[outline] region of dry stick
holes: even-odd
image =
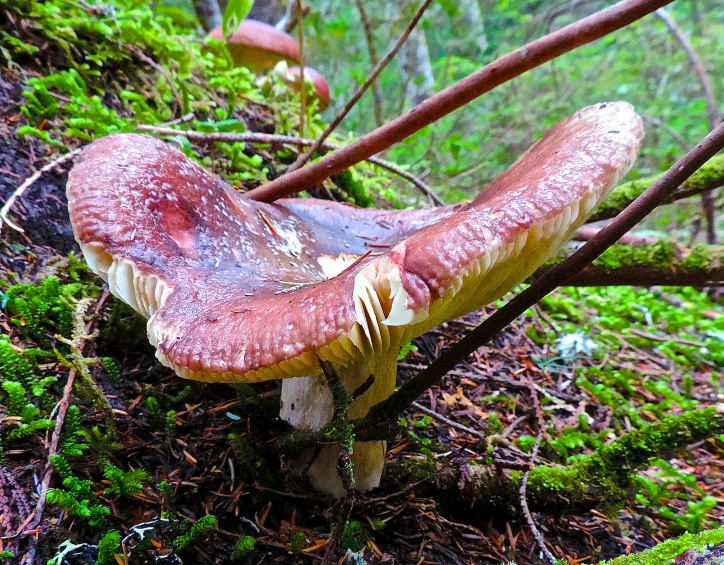
[[[483,440],[487,439],[484,434],[476,430],[452,420],[416,402],[412,402],[412,406],[416,409],[453,428],[476,437]]]
[[[298,37],[299,50],[300,54],[299,59],[299,63],[300,71],[298,79],[300,84],[300,108],[299,131],[299,137],[304,137],[305,120],[306,110],[306,84],[305,69],[304,46],[303,21],[303,9],[301,0],[296,0],[297,16],[299,20]]]
[[[378,64],[379,58],[375,47],[373,29],[362,0],[356,0],[356,5],[361,17],[367,45],[370,62],[373,68]],[[375,121],[377,128],[383,124],[382,103],[382,99],[379,84],[376,80],[373,83],[373,90]]]
[[[425,391],[436,384],[453,368],[479,347],[485,344],[530,307],[586,267],[638,223],[699,168],[724,147],[724,123],[720,125],[672,167],[625,209],[621,212],[617,218],[569,257],[549,270],[527,288],[494,313],[469,334],[443,352],[436,360],[401,387],[386,400],[372,408],[367,416],[356,425],[359,431],[385,422],[394,421]]]
[[[527,523],[541,551],[548,561],[553,565],[558,562],[554,555],[548,549],[546,545],[543,536],[537,527],[529,509],[527,502],[527,487],[530,470],[535,463],[543,434],[542,428],[539,433],[533,448],[530,459],[530,468],[526,470],[521,481],[520,492],[520,503]]]
[[[2,229],[2,222],[19,232],[25,232],[22,228],[11,221],[8,217],[9,212],[17,198],[23,195],[26,190],[45,173],[56,167],[63,164],[79,154],[82,148],[77,148],[67,153],[46,164],[27,179],[18,187],[8,199],[0,211],[0,232]]]
[[[302,167],[315,152],[321,147],[323,143],[367,90],[381,72],[394,57],[407,39],[410,34],[421,18],[427,7],[431,4],[432,0],[424,0],[404,32],[382,61],[375,66],[370,75],[363,84],[350,99],[342,110],[335,117],[311,148],[297,159],[289,168],[287,174],[280,178],[285,178],[290,173]],[[335,173],[347,168],[344,167],[332,172],[319,181],[320,182]],[[319,183],[313,183],[306,188],[310,188]],[[368,156],[370,156],[380,151],[375,151]],[[364,160],[366,156],[357,161]]]
[[[187,130],[178,130],[158,126],[140,125],[135,128],[139,131],[157,133],[161,135],[181,135],[191,140],[203,143],[222,142],[243,142],[273,144],[286,144],[298,146],[310,146],[315,144],[315,140],[290,136],[252,132],[243,133],[199,132]],[[375,157],[366,158],[368,162],[387,170],[409,181],[434,203],[442,205],[443,203],[430,186],[395,164]],[[326,141],[320,148],[327,150],[339,150],[340,146]]]
[[[663,9],[659,9],[655,13],[664,23],[686,53],[700,82],[707,108],[709,130],[713,130],[721,121],[714,94],[713,88],[704,64],[686,35],[670,14]],[[702,203],[707,223],[707,243],[712,244],[716,243],[716,230],[715,207],[714,199],[711,193],[704,193],[702,197]]]
[[[673,0],[625,0],[522,47],[500,58],[452,86],[425,100],[409,112],[374,130],[345,148],[330,154],[310,165],[290,172],[271,182],[247,193],[250,198],[268,202],[311,188],[334,174],[338,173],[408,137],[421,129],[496,87],[536,67],[578,47],[602,37],[635,21],[669,3]]]

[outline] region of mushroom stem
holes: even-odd
[[[285,379],[282,384],[281,408],[280,416],[297,429],[318,429],[329,423],[334,416],[333,397],[325,377],[322,373],[309,377]],[[353,420],[363,418],[372,406],[389,397],[395,389],[398,347],[392,347],[385,356],[372,365],[368,363],[356,363],[346,367],[333,366],[347,393],[351,395],[365,385],[371,374],[374,378],[369,388],[352,401],[348,409],[348,419]],[[341,448],[337,444],[323,446],[316,451],[310,448],[299,457],[309,465],[308,475],[311,486],[316,490],[329,496],[339,498],[346,494],[343,482],[337,471]],[[384,464],[386,442],[382,441],[354,442],[352,457],[355,490],[366,491],[379,486]]]

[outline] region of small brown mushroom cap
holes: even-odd
[[[319,103],[320,110],[326,109],[329,105],[331,101],[331,97],[329,87],[323,76],[313,68],[309,67],[305,67],[305,78],[312,83]],[[299,78],[301,71],[301,67],[296,65],[288,68],[288,74],[291,80],[285,79],[285,82],[296,91],[299,91]]]
[[[290,199],[267,204],[249,200],[160,140],[133,134],[115,134],[94,142],[85,150],[69,176],[68,195],[70,214],[76,237],[91,268],[108,281],[111,291],[148,318],[148,334],[160,360],[184,377],[210,381],[255,381],[318,374],[318,357],[344,367],[382,355],[436,325],[495,300],[532,273],[559,248],[628,171],[637,154],[643,134],[641,119],[627,103],[607,103],[588,107],[559,123],[469,204],[416,211],[370,210],[316,199]]]
[[[280,61],[299,62],[300,56],[299,44],[292,36],[266,23],[250,19],[244,19],[226,43],[235,66],[244,66],[259,74],[271,68]],[[209,32],[208,36],[217,40],[224,41],[221,25]]]

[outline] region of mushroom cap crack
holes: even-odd
[[[270,204],[251,201],[162,141],[136,134],[114,134],[88,146],[69,175],[68,194],[70,214],[76,237],[91,268],[109,282],[111,291],[149,319],[147,332],[160,360],[187,378],[218,381],[253,381],[318,374],[318,356],[343,366],[386,351],[442,322],[491,302],[523,280],[558,249],[628,171],[637,154],[643,134],[641,120],[627,103],[605,103],[585,108],[555,126],[470,203],[418,211],[370,210],[316,199],[289,199]]]

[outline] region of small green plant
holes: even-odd
[[[167,481],[161,481],[159,485],[159,490],[164,500],[164,504],[167,506],[171,506],[175,504],[176,499],[174,489]]]
[[[199,519],[186,533],[179,536],[174,540],[174,544],[177,550],[181,550],[194,541],[204,533],[216,528],[218,526],[218,522],[217,518],[211,515],[207,515]]]
[[[300,554],[303,548],[303,545],[306,540],[306,535],[303,531],[298,531],[292,536],[290,546],[290,551],[292,555],[296,556]]]
[[[176,435],[176,416],[177,412],[174,410],[169,410],[166,415],[166,424],[165,428],[166,430],[166,434],[169,439],[173,439]]]
[[[48,276],[38,284],[20,284],[14,285],[4,291],[4,299],[11,323],[16,326],[21,333],[39,343],[44,344],[49,343],[47,335],[59,334],[70,335],[73,329],[73,313],[77,300],[86,296],[97,294],[98,289],[94,284],[77,282],[62,283],[57,276]]]
[[[118,367],[114,360],[109,357],[102,357],[101,361],[105,369],[109,380],[115,384],[119,384],[123,381]]]
[[[111,530],[105,533],[98,544],[98,561],[99,565],[104,565],[111,564],[116,562],[115,555],[119,552],[121,541],[121,537],[118,531]]]
[[[111,482],[111,486],[104,490],[104,495],[128,496],[142,492],[143,488],[143,484],[149,482],[151,478],[144,470],[140,469],[129,471],[125,471],[113,465],[108,465],[104,471],[104,477]]]
[[[353,520],[347,523],[340,538],[339,544],[342,549],[354,552],[358,552],[366,546],[367,542],[367,533],[363,525],[358,521]]]
[[[237,541],[234,547],[232,554],[232,560],[240,560],[246,557],[252,553],[255,548],[255,541],[253,537],[249,536],[244,536]]]

